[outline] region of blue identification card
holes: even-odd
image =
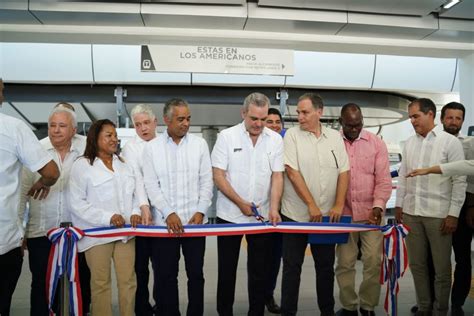
[[[349,235],[349,233],[333,233],[329,234],[308,234],[308,242],[311,244],[338,244],[347,243]],[[349,216],[342,216],[339,223],[351,223],[353,217]],[[329,222],[329,216],[323,216],[322,222],[327,223]]]

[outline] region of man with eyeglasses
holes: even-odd
[[[342,214],[349,180],[349,162],[341,135],[336,131],[324,126],[319,122],[323,112],[323,101],[319,95],[312,93],[306,93],[299,98],[297,106],[298,120],[300,125],[288,129],[284,138],[284,162],[286,170],[281,212],[283,221],[292,222],[322,222],[322,215],[329,215],[331,222],[338,222]],[[308,234],[283,234],[283,268],[282,291],[282,315],[296,315],[297,310],[301,270],[308,241]],[[316,274],[316,284],[318,305],[322,316],[334,316],[334,276],[335,244],[311,244],[311,250],[315,264]]]
[[[350,179],[343,214],[352,216],[352,221],[356,223],[380,225],[387,202],[390,197],[392,188],[387,148],[384,142],[375,135],[363,129],[363,116],[360,107],[353,103],[348,103],[342,107],[339,121],[342,127],[342,134],[350,163]],[[337,245],[337,256],[336,277],[340,290],[339,295],[342,308],[336,315],[345,316],[358,315],[358,307],[362,316],[375,315],[374,310],[379,301],[381,285],[379,281],[383,238],[381,231],[351,232],[347,243]],[[361,246],[363,269],[363,277],[357,293],[355,287],[355,277],[356,273],[355,266],[358,254],[358,244],[360,240]]]

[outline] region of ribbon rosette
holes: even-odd
[[[52,309],[57,289],[60,276],[64,274],[69,282],[69,313],[73,316],[82,316],[82,303],[81,290],[79,280],[79,273],[77,257],[77,243],[84,235],[83,231],[74,227],[61,227],[59,228],[54,228],[47,232],[47,236],[52,244],[50,252],[47,274],[46,278],[47,282],[46,287],[48,299],[48,307],[51,315],[55,314]]]
[[[393,316],[397,315],[396,299],[399,289],[398,279],[402,277],[406,270],[408,265],[408,259],[405,238],[409,232],[409,228],[403,224],[399,224],[395,225],[386,225],[381,229],[384,236],[383,251],[383,258],[380,282],[382,284],[386,282],[387,286],[384,308],[387,313]]]

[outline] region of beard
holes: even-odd
[[[450,134],[455,136],[456,135],[458,134],[461,129],[461,127],[453,126],[452,125],[450,126],[443,125],[444,129],[444,131],[445,131]]]

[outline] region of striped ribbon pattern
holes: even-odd
[[[409,228],[403,224],[399,224],[395,225],[384,225],[381,230],[384,236],[383,253],[383,258],[380,281],[380,284],[387,283],[386,293],[384,305],[384,309],[388,314],[393,316],[397,315],[397,303],[396,299],[399,289],[398,279],[402,277],[407,269],[408,264],[407,247],[406,249],[405,238],[409,232]]]
[[[46,288],[48,300],[49,315],[53,316],[54,314],[52,307],[58,286],[59,279],[61,275],[65,274],[69,283],[69,314],[72,316],[82,316],[82,303],[81,290],[79,280],[77,253],[77,243],[84,235],[83,231],[74,227],[62,227],[58,228],[54,228],[48,231],[47,236],[52,244],[50,252],[46,279],[47,281]]]

